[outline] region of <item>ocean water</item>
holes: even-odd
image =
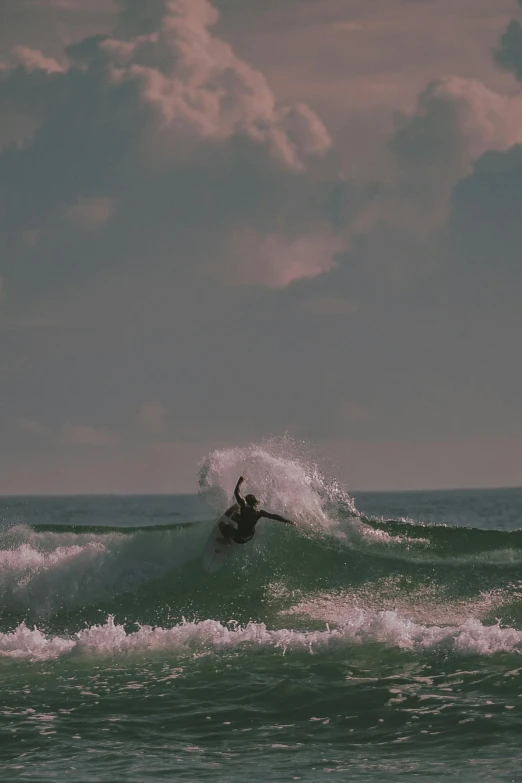
[[[176,781],[429,781],[522,781],[522,490],[505,490],[351,495],[336,482],[329,482],[293,448],[270,444],[211,453],[200,470],[198,495],[163,497],[33,497],[0,499],[0,781]],[[262,521],[254,543],[234,551],[221,571],[210,576],[201,569],[201,554],[217,513],[225,506],[241,471],[266,506],[297,519],[298,529]]]

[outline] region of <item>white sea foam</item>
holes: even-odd
[[[440,650],[448,653],[489,655],[499,652],[522,652],[522,632],[512,628],[502,628],[498,625],[486,626],[473,617],[458,626],[429,626],[414,622],[394,611],[371,612],[361,609],[353,609],[351,616],[346,618],[343,626],[333,629],[302,631],[290,629],[268,629],[264,623],[249,623],[243,626],[232,623],[224,624],[214,620],[181,623],[171,628],[144,626],[137,631],[128,633],[110,617],[104,625],[97,625],[81,630],[72,637],[48,637],[37,629],[29,630],[23,623],[12,633],[0,634],[0,656],[33,660],[53,659],[68,654],[95,656],[118,656],[155,651],[194,655],[210,654],[226,649],[252,647],[277,649],[284,655],[300,650],[317,653],[324,649],[372,643],[378,643],[403,650],[420,651]]]
[[[438,584],[416,585],[415,590],[405,590],[402,576],[388,576],[334,593],[326,591],[306,594],[297,603],[280,611],[280,617],[295,616],[318,622],[326,622],[335,627],[343,627],[346,618],[351,617],[355,607],[363,607],[370,615],[382,611],[396,611],[400,617],[406,617],[418,624],[430,626],[454,626],[463,624],[470,616],[481,619],[500,611],[503,604],[512,600],[513,594],[512,588],[483,591],[473,598],[469,597],[458,599]],[[281,585],[277,582],[269,587],[269,593],[276,598],[285,594]]]
[[[31,630],[23,623],[11,633],[0,633],[0,656],[18,659],[28,659],[33,661],[55,659],[74,648],[76,644],[74,640],[63,638],[59,636],[48,637],[37,629]]]

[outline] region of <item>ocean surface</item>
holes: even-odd
[[[115,782],[181,781],[405,781],[522,781],[522,489],[381,494],[355,493],[355,497],[291,450],[264,445],[212,453],[203,463],[194,495],[149,497],[0,497],[0,780]],[[247,474],[246,490],[258,494],[266,507],[296,519],[298,529],[263,520],[253,543],[235,550],[219,573],[208,575],[201,568],[201,554],[217,514],[228,504],[237,475]]]

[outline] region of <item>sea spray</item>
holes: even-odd
[[[347,491],[343,489],[337,481],[327,481],[316,464],[300,452],[306,451],[303,443],[299,445],[289,437],[267,439],[259,444],[243,447],[215,450],[206,457],[200,468],[199,483],[201,494],[218,509],[228,503],[239,475],[245,475],[248,491],[253,492],[265,508],[279,511],[318,531],[331,531],[339,525],[340,519],[359,516],[352,499]]]

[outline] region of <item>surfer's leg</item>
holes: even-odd
[[[237,529],[234,525],[223,523],[222,522],[219,526],[220,531],[224,537],[216,539],[218,543],[222,544],[231,545],[233,537],[237,534]]]

